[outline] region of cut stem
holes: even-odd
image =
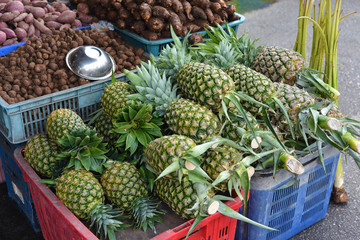
[[[318,119],[318,122],[319,126],[325,129],[332,130],[340,130],[342,127],[342,122],[337,119],[329,117],[322,115],[320,115]]]
[[[293,156],[287,153],[283,152],[280,156],[279,158],[280,164],[281,167],[289,171],[290,172],[298,175],[304,173],[304,168],[300,161],[299,161]]]

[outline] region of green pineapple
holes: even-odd
[[[128,99],[128,95],[132,93],[132,92],[127,83],[118,81],[114,81],[105,88],[102,94],[101,99],[101,105],[103,109],[103,110],[110,119],[113,120],[118,112],[124,107],[126,106],[126,103]]]
[[[290,85],[294,85],[296,81],[297,74],[304,68],[305,64],[305,60],[300,53],[291,50],[276,46],[269,46],[262,49],[255,59],[253,63],[252,68],[256,71],[261,73],[268,77],[274,82],[278,82],[285,83]]]
[[[156,139],[150,142],[147,146],[144,151],[144,157],[146,162],[152,169],[156,174],[160,175],[169,165],[183,157],[186,151],[196,146],[196,143],[190,138],[185,136],[177,135],[168,135],[170,136],[165,136]],[[171,176],[176,177],[173,173]]]
[[[275,91],[273,82],[265,76],[243,65],[237,64],[230,67],[226,69],[227,74],[234,80],[236,86],[235,89],[244,93],[251,97],[257,101],[262,103],[266,103],[275,96],[276,91]],[[246,109],[250,112],[256,116],[258,116],[260,106],[256,103],[244,102],[243,104]]]
[[[224,97],[229,91],[234,90],[235,85],[231,77],[222,70],[216,67],[207,64],[196,62],[191,62],[184,65],[180,70],[177,75],[177,79],[176,79],[180,89],[186,97],[195,101],[205,106],[215,112],[221,111],[222,107],[222,101]]]
[[[315,104],[315,98],[313,97],[307,92],[295,86],[291,86],[286,84],[280,83],[274,83],[275,89],[278,93],[277,97],[283,104],[287,112],[293,126],[296,126],[299,118],[299,112],[303,109],[312,105]],[[273,116],[272,121],[274,126],[275,126],[283,133],[287,135],[290,133],[289,126],[283,114],[277,111],[275,114],[270,114]]]
[[[153,229],[155,221],[160,223],[161,219],[159,215],[164,213],[161,211],[157,210],[158,203],[155,201],[149,198],[148,194],[147,186],[137,168],[128,162],[115,162],[105,170],[101,177],[101,184],[105,192],[105,196],[114,204],[121,209],[128,212],[134,217],[139,228],[143,228],[146,232],[147,225]]]
[[[197,211],[190,209],[199,201],[199,197],[194,183],[190,181],[186,176],[181,183],[176,179],[163,178],[159,179],[155,182],[154,189],[155,193],[177,214],[186,219],[190,219],[196,217],[198,213]],[[212,197],[214,194],[211,188],[210,190],[207,190],[205,194]]]
[[[100,237],[109,237],[110,240],[116,240],[115,231],[121,231],[121,228],[128,226],[120,221],[121,217],[118,210],[114,209],[109,205],[104,205],[105,197],[104,192],[99,182],[92,173],[81,169],[79,170],[69,170],[64,172],[60,177],[56,179],[56,195],[66,206],[69,210],[73,212],[78,218],[83,219],[91,220],[91,227],[95,224],[97,229],[97,233],[100,233]]]
[[[103,112],[94,120],[93,125],[95,129],[99,136],[103,138],[103,142],[108,144],[107,147],[110,150],[121,150],[116,148],[116,142],[119,136],[115,133],[111,132],[113,128],[113,124],[109,117]]]
[[[46,127],[49,138],[55,141],[64,137],[66,135],[65,134],[77,129],[85,129],[86,127],[85,123],[83,121],[80,116],[73,111],[69,109],[58,109],[54,111],[48,116],[46,123]]]
[[[165,120],[171,130],[176,134],[184,135],[198,140],[202,140],[219,131],[221,127],[220,121],[211,110],[192,101],[191,100],[179,99],[180,97],[177,93],[177,87],[171,83],[170,79],[167,79],[164,74],[160,75],[159,70],[154,65],[150,64],[142,63],[141,68],[137,67],[137,74],[126,70],[124,72],[136,89],[138,93],[130,95],[129,98],[151,104],[155,107],[154,116],[165,117]]]
[[[219,176],[219,174],[225,171],[228,171],[234,179],[229,179],[237,182],[238,186],[241,186],[240,176],[237,176],[235,165],[239,165],[244,155],[238,150],[232,147],[225,145],[223,145],[210,149],[203,154],[202,159],[203,162],[201,166],[208,175],[214,180]],[[230,193],[232,189],[228,189],[228,184],[229,178],[228,180],[217,185],[216,186],[222,191],[230,190]]]
[[[191,137],[197,140],[203,141],[207,137],[214,135],[218,133],[221,127],[220,121],[217,116],[206,108],[200,105],[196,104],[189,100],[181,98],[181,99],[173,101],[166,110],[165,119],[168,125],[169,129],[178,134]],[[181,119],[181,121],[178,120]]]
[[[56,171],[56,164],[57,166],[56,156],[59,152],[59,147],[55,142],[48,138],[48,136],[44,134],[39,134],[28,141],[25,148],[24,152],[24,156],[27,161],[34,170],[41,175],[48,178],[52,178]]]

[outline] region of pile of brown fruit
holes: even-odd
[[[117,65],[115,74],[119,74],[125,69],[133,70],[142,61],[146,60],[143,56],[144,50],[136,48],[124,42],[122,38],[117,33],[110,31],[106,33],[98,30],[80,30],[66,29],[62,31],[54,30],[51,35],[43,34],[38,38],[29,39],[25,45],[10,53],[4,57],[0,58],[0,97],[10,104],[71,88],[88,83],[90,81],[79,77],[69,70],[66,65],[65,58],[68,51],[78,46],[85,45],[94,45],[99,47],[109,53],[114,59]]]
[[[77,6],[78,10],[87,9],[88,12],[95,15],[98,19],[105,19],[113,23],[120,28],[134,32],[149,40],[156,40],[164,38],[170,38],[170,25],[172,25],[175,31],[178,36],[185,36],[189,31],[194,32],[202,30],[209,25],[214,26],[218,23],[223,25],[224,21],[230,22],[239,19],[239,16],[235,14],[236,9],[235,5],[226,3],[226,0],[111,0],[70,0],[71,4]]]

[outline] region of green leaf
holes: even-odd
[[[189,171],[188,174],[189,180],[194,183],[200,183],[209,184],[207,180],[200,174],[197,174],[199,173],[193,171]]]
[[[284,151],[288,152],[288,151],[285,147],[282,142],[277,135],[277,134],[272,126],[271,122],[270,121],[267,113],[265,109],[262,110],[263,119],[266,125],[270,130],[273,134],[281,147]]]
[[[263,225],[252,220],[247,218],[239,213],[235,211],[225,204],[221,202],[219,202],[220,204],[218,211],[224,215],[233,218],[237,219],[241,221],[249,223],[254,225],[268,230],[277,231],[276,229]]]
[[[196,216],[196,217],[187,234],[185,239],[189,237],[190,234],[202,220],[206,218],[207,217],[204,217],[200,215]]]
[[[138,129],[133,131],[135,132],[134,133],[137,139],[140,143],[141,144],[145,147],[147,146],[148,142],[146,137],[143,131]]]
[[[91,166],[90,151],[87,149],[82,151],[79,154],[79,159],[82,165],[85,169],[89,171],[89,170]]]
[[[292,123],[286,110],[284,106],[280,100],[278,98],[274,97],[273,98],[273,99],[277,105],[278,105],[280,109],[283,114],[284,118],[285,117],[290,129],[291,135],[294,140],[295,138],[295,136],[293,128]]]
[[[128,149],[132,146],[133,146],[136,140],[136,139],[135,135],[133,131],[132,131],[127,135],[126,140],[126,145],[125,149],[127,150]]]
[[[225,170],[224,172],[223,170],[213,182],[212,185],[215,186],[220,183],[224,181],[225,181],[230,178],[231,174],[229,170]]]
[[[175,161],[173,162],[167,167],[163,170],[157,178],[156,180],[162,178],[162,177],[167,175],[178,170],[179,168],[180,170],[180,166],[179,161]]]
[[[274,189],[276,190],[279,190],[287,188],[293,186],[297,181],[298,174],[297,176],[296,174],[295,177],[288,181],[283,185],[278,188]]]

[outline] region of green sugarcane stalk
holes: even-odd
[[[334,9],[334,13],[332,13],[331,4],[331,0],[321,0],[319,7],[319,13],[316,22],[316,13],[314,13],[314,20],[307,17],[302,17],[308,19],[314,24],[313,39],[312,47],[313,47],[311,56],[310,67],[322,72],[324,60],[324,53],[325,55],[325,59],[324,82],[336,89],[338,89],[337,69],[337,43],[339,35],[339,22],[348,16],[356,12],[353,12],[341,18],[342,13],[341,9],[341,0],[336,0]],[[348,197],[343,185],[344,181],[342,163],[340,155],[335,177],[333,190],[334,202],[341,203],[348,201]],[[336,104],[338,105],[338,100],[336,100]]]
[[[307,19],[301,18],[299,19],[298,20],[298,31],[296,41],[294,47],[294,51],[295,51],[299,52],[306,60],[306,52],[307,38],[309,21]],[[311,1],[305,0],[300,0],[299,3],[299,17],[304,16],[310,17],[314,1],[315,0],[309,0]]]

